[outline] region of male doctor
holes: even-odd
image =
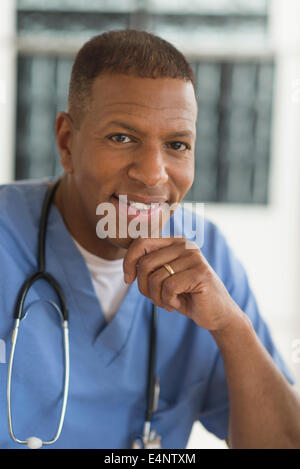
[[[100,237],[96,226],[102,218],[96,208],[103,203],[111,204],[117,212],[128,215],[128,225],[136,216],[150,224],[153,213],[159,214],[159,233],[163,233],[165,224],[161,207],[180,203],[193,183],[197,109],[193,72],[182,54],[164,40],[144,32],[129,30],[108,32],[93,38],[79,50],[72,69],[67,112],[58,113],[55,125],[58,146],[64,170],[49,214],[46,242],[46,269],[60,283],[69,309],[70,375],[69,394],[65,418],[60,438],[50,448],[131,448],[136,436],[142,434],[147,403],[149,340],[152,304],[157,304],[157,346],[155,371],[160,383],[158,406],[151,423],[164,448],[185,448],[193,423],[198,419],[210,432],[227,441],[230,448],[300,448],[300,401],[292,385],[293,380],[274,345],[268,329],[259,313],[244,270],[216,226],[205,220],[203,245],[188,244],[186,236],[131,237],[129,231],[122,237],[118,225],[114,236]],[[64,366],[60,324],[53,309],[44,299],[57,299],[50,286],[41,280],[30,289],[24,309],[27,313],[19,332],[12,375],[11,407],[14,433],[21,441],[33,435],[48,441],[55,433],[60,414]],[[37,270],[38,233],[44,196],[54,179],[26,181],[0,186],[0,336],[9,350],[16,296],[25,279]],[[7,363],[2,363],[0,387],[0,448],[25,448],[10,438],[7,427],[6,400]],[[175,219],[176,210],[169,215],[178,225],[180,217]]]

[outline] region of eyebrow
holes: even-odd
[[[104,127],[107,128],[108,126],[115,125],[121,127],[127,130],[139,133],[143,135],[146,133],[144,132],[143,132],[137,128],[124,122],[118,121],[111,121]],[[183,137],[187,137],[191,138],[195,135],[189,130],[183,130],[179,131],[171,132],[168,134],[168,138]]]

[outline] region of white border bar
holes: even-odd
[[[14,151],[15,129],[15,85],[16,81],[15,38],[15,0],[1,0],[0,5],[0,184],[12,181],[14,177]]]

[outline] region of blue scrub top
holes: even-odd
[[[70,388],[66,414],[61,436],[56,443],[44,448],[130,448],[134,437],[142,432],[146,408],[149,338],[152,303],[139,292],[136,279],[130,286],[127,294],[113,320],[107,325],[85,262],[73,241],[57,208],[52,204],[49,216],[46,244],[46,268],[59,282],[64,292],[69,310],[70,364]],[[228,435],[229,405],[226,379],[222,357],[210,332],[199,327],[193,321],[179,313],[158,308],[158,324],[156,373],[160,378],[161,390],[158,409],[153,418],[153,428],[161,435],[163,448],[185,448],[194,422],[198,419],[211,432],[224,440]],[[22,322],[16,348],[12,380],[12,414],[15,436],[23,441],[31,435],[48,441],[55,435],[60,414],[63,382],[63,347],[61,325],[57,312],[43,299],[57,300],[56,295],[44,281],[40,280],[31,289],[25,304],[25,309],[30,308],[28,315]],[[0,448],[25,448],[11,441],[8,431],[6,403],[6,385],[11,333],[14,324],[13,315],[16,296],[26,277],[37,271],[37,241],[41,209],[48,179],[32,181],[26,181],[0,186],[0,342],[6,346],[6,357],[0,365]],[[213,223],[204,220],[204,244],[201,249],[207,260],[222,280],[232,297],[251,320],[259,338],[290,383],[293,379],[275,347],[266,324],[260,315],[243,268],[228,246],[224,237]]]

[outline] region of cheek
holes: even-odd
[[[85,145],[81,150],[77,158],[77,176],[86,184],[93,185],[97,185],[100,190],[102,185],[113,185],[121,169],[120,162],[113,158],[108,150],[102,146],[90,143]]]
[[[180,194],[180,198],[183,198],[187,192],[188,192],[192,185],[194,180],[194,160],[186,161],[172,169],[172,177],[177,189]]]

